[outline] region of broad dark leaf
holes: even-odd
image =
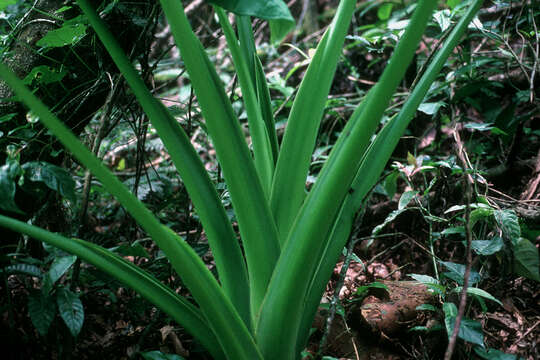
[[[141,353],[139,354],[146,360],[184,360],[184,358],[178,355],[174,354],[165,354],[160,351],[155,350],[157,351],[152,351]]]
[[[2,270],[8,274],[22,274],[40,278],[42,277],[42,273],[40,269],[37,266],[29,264],[19,263],[20,264],[15,264],[7,266]]]
[[[521,236],[521,231],[518,218],[516,214],[513,210],[497,210],[493,212],[496,221],[503,232],[504,236],[511,240],[514,244]]]
[[[49,295],[42,292],[35,292],[30,294],[28,300],[28,311],[32,322],[35,327],[38,331],[40,335],[44,336],[47,335],[50,326],[54,318],[56,311],[56,307],[53,300]]]
[[[286,4],[281,0],[206,0],[208,1],[238,15],[246,15],[268,20],[270,24],[272,42],[274,43],[279,42],[294,28],[295,22]]]
[[[22,214],[24,212],[18,208],[14,200],[16,188],[16,178],[20,173],[20,167],[18,163],[9,159],[6,164],[0,167],[0,209],[13,212]]]
[[[60,315],[73,336],[75,337],[79,334],[83,324],[84,320],[84,311],[82,303],[77,295],[69,290],[65,288],[60,288],[57,290],[56,297],[57,303]]]
[[[472,248],[477,254],[486,256],[491,255],[501,250],[504,244],[502,238],[498,237],[495,237],[490,240],[473,240],[471,244]]]
[[[76,201],[75,190],[75,182],[69,173],[64,169],[46,162],[29,162],[22,165],[22,167],[25,172],[25,177],[31,181],[44,183],[47,187],[57,192],[61,195],[74,202]]]
[[[123,244],[117,247],[111,248],[110,251],[117,253],[122,256],[135,256],[139,257],[150,258],[150,255],[142,245],[138,243],[133,243],[135,244]]]
[[[443,274],[453,280],[457,282],[458,284],[463,285],[463,281],[465,272],[465,265],[455,263],[451,262],[440,262],[450,271]],[[479,273],[471,269],[469,277],[469,285],[470,287],[482,279]]]
[[[458,335],[459,338],[464,340],[484,347],[483,340],[483,335],[482,326],[480,322],[471,319],[463,318],[460,323]],[[452,303],[443,303],[443,310],[445,314],[445,324],[447,332],[449,337],[452,335],[455,323],[455,321],[458,311],[456,306]]]
[[[56,257],[51,266],[49,270],[48,274],[53,285],[73,264],[77,258],[76,256],[64,256],[62,257]]]
[[[517,356],[513,354],[507,354],[495,349],[483,349],[479,347],[474,348],[475,352],[475,353],[483,359],[490,360],[518,360]],[[518,359],[522,359],[524,358],[520,358]]]
[[[520,275],[540,282],[540,276],[539,271],[540,263],[538,250],[533,243],[528,240],[524,238],[519,238],[514,246],[514,266],[516,273]]]

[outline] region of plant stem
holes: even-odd
[[[465,198],[466,202],[465,215],[466,243],[466,265],[463,282],[463,287],[460,294],[460,301],[457,315],[455,319],[454,327],[445,353],[444,360],[451,360],[456,344],[460,328],[461,321],[464,315],[467,299],[467,292],[472,264],[472,251],[471,247],[472,241],[472,237],[470,221],[470,206],[472,194],[472,185],[469,179],[469,175],[467,171],[468,165],[463,156],[464,148],[462,142],[457,144],[458,158],[462,161],[463,177],[463,183],[466,189]],[[457,133],[457,128],[453,130]]]

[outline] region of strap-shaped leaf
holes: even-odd
[[[170,156],[181,176],[205,230],[214,256],[220,280],[226,294],[233,303],[246,323],[250,325],[249,290],[246,266],[236,237],[219,197],[197,153],[183,129],[159,101],[153,97],[114,38],[92,8],[88,6],[86,1],[81,1],[80,4],[90,22],[133,91],[167,149]]]
[[[278,155],[278,145],[273,116],[270,96],[266,79],[262,65],[256,51],[256,48],[250,16],[236,16],[236,22],[241,51],[248,66],[248,70],[254,85],[257,94],[258,106],[265,124],[266,130],[272,153],[272,164],[275,165]]]
[[[254,71],[255,67],[256,47],[251,22],[251,17],[241,15],[237,15],[235,18],[238,35],[238,39],[241,51],[243,55],[243,59],[245,60],[249,74],[253,83],[255,82],[255,75]]]
[[[413,117],[418,107],[422,102],[431,85],[438,75],[452,51],[457,45],[468,25],[481,6],[483,0],[475,0],[453,30],[442,47],[436,54],[403,106],[398,115],[390,120],[377,136],[364,157],[351,187],[353,191],[348,194],[342,209],[330,235],[331,239],[322,256],[317,270],[313,277],[307,297],[306,308],[300,329],[301,333],[298,337],[300,347],[307,339],[310,325],[329,277],[340,253],[350,235],[355,214],[363,202],[364,198],[380,176],[398,141]],[[360,111],[348,121],[348,125],[352,126]]]
[[[254,58],[247,45],[241,48],[227,17],[226,13],[220,7],[214,7],[218,16],[220,24],[224,32],[236,69],[248,118],[249,127],[253,148],[255,166],[259,175],[263,189],[267,197],[269,196],[274,169],[274,164],[272,150],[262,115],[261,108],[259,107],[255,85],[254,68]],[[245,25],[243,27],[250,26],[249,21],[247,17],[240,17],[237,19]],[[244,35],[248,44],[253,45],[252,39],[249,39],[248,33]],[[248,32],[245,28],[243,32]]]
[[[263,67],[260,60],[255,53],[255,66],[256,84],[259,107],[260,107],[272,150],[274,165],[277,161],[279,152],[279,148],[275,126],[274,116],[273,115],[270,94]]]
[[[341,134],[344,140],[341,150],[337,154],[333,148],[328,162],[322,169],[318,179],[300,211],[280,256],[265,299],[257,328],[257,341],[264,356],[268,358],[294,358],[296,347],[295,339],[299,330],[306,297],[312,275],[318,264],[320,255],[330,239],[327,236],[342,205],[344,199],[355,176],[363,154],[375,129],[394,92],[405,73],[437,3],[430,0],[421,0],[418,4],[410,22],[379,82],[375,87],[372,94],[367,97],[358,121],[351,130]],[[280,309],[279,313],[270,309]],[[287,327],[282,327],[285,322]]]
[[[347,30],[350,23],[356,2],[352,0],[345,0],[340,2],[335,18],[321,40],[303,79],[294,102],[282,142],[275,172],[271,195],[271,206],[278,229],[281,245],[285,242],[293,222],[305,198],[305,184],[320,123],[330,88],[341,52]]]
[[[214,357],[224,359],[220,346],[206,320],[199,310],[182,297],[161,283],[151,275],[115,254],[97,245],[78,239],[70,239],[23,222],[0,215],[0,226],[8,228],[28,235],[34,238],[73,254],[96,267],[134,290],[168,314],[189,331]]]
[[[221,81],[201,44],[192,31],[180,1],[172,0],[161,0],[161,3],[191,80],[211,138],[215,147],[231,197],[232,202],[238,221],[246,256],[250,283],[252,317],[256,314],[263,298],[280,251],[275,224],[243,134]]]
[[[99,161],[74,135],[71,131],[50,112],[42,102],[33,95],[7,66],[0,63],[0,76],[32,111],[39,117],[41,121],[77,159],[89,169],[95,177],[101,181],[103,185],[126,209],[164,252],[175,270],[180,275],[207,318],[212,320],[212,326],[225,354],[231,358],[244,359],[259,359],[260,355],[252,336],[230,301],[226,296],[214,277],[193,249],[184,241],[169,229],[161,225],[154,215]]]

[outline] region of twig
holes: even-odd
[[[529,14],[534,28],[536,44],[535,45],[535,51],[533,51],[534,57],[534,62],[531,73],[530,78],[530,103],[534,103],[534,98],[535,94],[534,87],[534,80],[537,69],[539,62],[540,50],[539,52],[540,35],[538,31],[533,11],[530,7],[529,10]]]
[[[351,340],[355,354],[356,360],[360,360],[359,352],[357,347],[356,342],[354,337],[351,337]],[[344,324],[347,326],[347,330],[349,330],[349,329],[346,323]]]
[[[323,335],[320,341],[317,356],[319,357],[326,343],[329,333],[330,335],[331,328],[335,315],[339,298],[340,291],[343,286],[348,268],[352,259],[352,256],[354,252],[354,248],[360,239],[353,236],[362,222],[366,208],[365,204],[356,214],[354,222],[358,224],[351,233],[347,246],[347,252],[341,268],[339,278],[336,284],[330,306],[330,313],[327,320]],[[355,344],[353,343],[356,354],[358,355]],[[347,324],[345,323],[348,331],[349,331]]]
[[[529,181],[525,190],[520,196],[520,200],[533,200],[533,196],[535,196],[535,194],[538,194],[537,191],[540,186],[540,149],[539,149],[536,160],[536,164],[535,169],[533,175]]]
[[[454,127],[453,131],[453,135],[454,139],[456,142],[457,150],[458,148],[457,153],[458,157],[462,163],[464,173],[467,178],[469,184],[470,184],[474,183],[474,179],[471,175],[467,173],[467,170],[472,168],[472,166],[467,154],[464,150],[464,145],[462,141],[459,133],[456,127]]]
[[[524,333],[515,341],[513,345],[516,345],[530,333],[540,324],[540,320],[538,320],[535,324]]]
[[[401,240],[400,242],[388,248],[387,248],[376,254],[368,261],[367,260],[366,264],[371,264],[380,257],[388,252],[393,250],[401,246],[406,240]]]
[[[100,119],[98,131],[94,139],[92,149],[92,153],[97,156],[98,154],[101,143],[107,131],[110,112],[112,111],[113,105],[122,81],[118,75],[114,80],[107,72],[111,86],[111,89],[106,100]],[[81,232],[85,230],[87,225],[87,215],[89,200],[89,196],[91,187],[92,175],[89,170],[86,170],[84,180],[80,210],[79,215],[80,226],[77,236],[81,237]],[[70,289],[74,290],[77,286],[80,272],[81,261],[78,257],[73,267]]]
[[[4,47],[4,49],[6,49],[10,48],[17,35],[16,33],[19,32],[22,28],[26,26],[26,21],[30,16],[31,15],[38,4],[39,0],[35,0],[32,6],[31,7],[23,16],[17,23],[8,36],[9,38]],[[2,57],[5,55],[5,51],[2,51]]]
[[[302,28],[305,17],[309,7],[309,0],[303,0],[302,3],[302,8],[301,13],[298,20],[295,32]],[[292,43],[294,43],[296,42],[297,34],[295,33],[293,37],[293,39]]]
[[[354,248],[355,244],[357,243],[357,239],[350,238],[347,248],[347,253],[340,271],[338,282],[336,284],[330,305],[330,313],[327,319],[324,332],[319,344],[318,354],[316,355],[320,356],[322,351],[326,344],[328,337],[330,333],[332,324],[334,320],[337,308],[337,304],[339,301],[339,295],[340,291],[343,286],[347,271],[349,267],[351,261]]]
[[[203,0],[194,0],[196,1],[192,1],[189,5],[186,6],[184,11],[186,14],[186,15],[193,11],[200,6],[203,2]]]
[[[460,302],[457,315],[455,321],[453,331],[448,344],[444,358],[444,360],[451,360],[456,344],[461,322],[465,311],[467,296],[467,291],[472,264],[472,253],[471,249],[472,237],[470,223],[470,209],[472,186],[470,175],[465,171],[464,174],[464,185],[466,188],[466,200],[465,219],[466,239],[467,243],[466,248],[466,266],[463,283],[463,287],[460,296]],[[462,143],[457,143],[458,158],[462,161],[462,167],[466,170],[468,166],[465,151]],[[457,130],[455,130],[453,134],[457,134]]]
[[[109,117],[113,107],[113,101],[120,87],[119,85],[122,81],[118,77],[115,79],[111,78],[109,74],[108,74],[111,85],[111,89],[105,102],[105,106],[100,117],[99,126],[98,131],[94,140],[92,148],[92,153],[97,156],[99,151],[99,148],[107,130]],[[87,170],[85,174],[83,189],[83,198],[82,196],[80,215],[81,222],[84,226],[88,205],[88,198],[90,190],[90,183],[92,179],[91,173]]]

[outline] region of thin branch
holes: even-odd
[[[534,89],[534,80],[539,62],[539,55],[540,55],[539,51],[540,35],[538,31],[533,12],[532,8],[529,8],[529,14],[531,18],[534,29],[535,35],[535,51],[533,51],[534,58],[534,62],[531,73],[530,78],[530,103],[533,103],[535,94]]]
[[[467,158],[465,152],[463,143],[460,140],[457,145],[458,158],[461,160],[464,171],[464,185],[466,188],[466,200],[465,219],[466,239],[467,243],[466,248],[466,266],[463,283],[463,287],[461,291],[458,313],[455,319],[454,328],[448,344],[444,358],[444,360],[451,360],[457,342],[460,326],[465,310],[467,298],[467,292],[472,264],[472,253],[471,249],[472,237],[470,222],[470,206],[472,194],[472,177],[467,173],[467,169],[469,169]],[[456,136],[458,130],[454,130],[454,137],[459,140],[459,135]]]

